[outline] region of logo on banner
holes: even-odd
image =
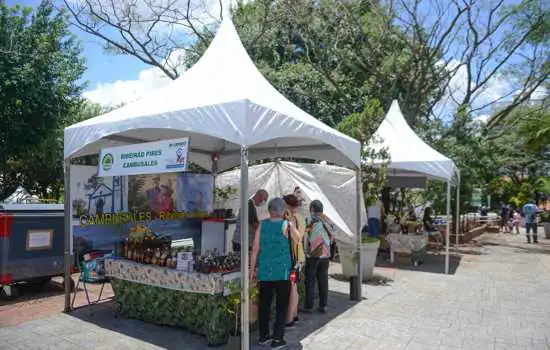
[[[176,163],[180,164],[184,164],[185,162],[185,154],[183,149],[182,148],[178,148],[178,150],[176,152],[176,157],[177,155],[176,162]]]
[[[114,162],[114,158],[112,154],[110,153],[106,153],[103,157],[101,163],[102,167],[104,171],[109,171],[112,167]]]

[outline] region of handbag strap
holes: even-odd
[[[289,246],[289,250],[291,262],[291,267],[293,270],[296,265],[295,256],[294,257],[293,247],[290,230],[290,224],[288,220],[287,226],[287,230],[286,228],[287,233],[287,237]]]

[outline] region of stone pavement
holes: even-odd
[[[62,278],[54,278],[51,282],[43,286],[29,286],[19,287],[19,297],[14,301],[8,301],[0,300],[0,327],[15,326],[26,322],[32,320],[51,317],[59,314],[64,308],[64,288],[62,284]],[[81,283],[74,302],[75,307],[83,306],[87,303],[84,291]],[[88,290],[90,299],[95,301],[99,297],[100,285],[96,284],[88,284]],[[101,297],[102,299],[112,297],[114,294],[110,285],[106,284]],[[76,284],[79,274],[76,274],[72,276]]]
[[[429,272],[439,270],[428,266],[413,270],[400,259],[395,267],[375,268],[375,273],[393,281],[383,285],[363,285],[363,293],[367,299],[355,304],[348,299],[349,284],[335,279],[330,280],[329,315],[304,315],[296,328],[287,332],[286,337],[291,349],[423,349],[550,349],[550,242],[544,239],[536,246],[523,243],[523,237],[485,234],[479,238],[478,249],[462,257],[454,275]],[[133,320],[115,319],[110,304],[96,307],[92,316],[88,310],[75,311],[71,315],[59,314],[53,317],[29,322],[13,327],[0,328],[0,349],[206,349],[205,338],[172,328],[156,326]],[[254,344],[251,349],[262,349]],[[336,264],[330,269],[339,269]]]

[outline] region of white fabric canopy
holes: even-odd
[[[2,203],[9,204],[14,204],[29,203],[36,202],[36,200],[30,195],[26,189],[20,186],[13,192],[13,193],[2,201]]]
[[[227,169],[240,162],[240,146],[249,148],[249,160],[288,156],[324,160],[348,167],[357,167],[360,163],[360,146],[357,141],[331,128],[305,112],[289,101],[266,80],[249,57],[228,15],[222,22],[215,38],[200,60],[180,77],[154,92],[149,96],[103,115],[82,122],[66,128],[65,134],[64,158],[98,153],[101,148],[118,145],[152,141],[190,136],[191,149],[190,160],[209,169],[213,152],[219,153],[218,170]]]
[[[432,148],[423,141],[410,127],[404,117],[400,109],[398,102],[394,100],[385,118],[377,130],[374,139],[370,142],[369,146],[378,151],[386,147],[390,157],[390,162],[388,165],[388,176],[394,176],[411,177],[424,176],[430,179],[443,180],[443,181],[452,182],[455,175],[458,171],[453,161]],[[379,138],[382,140],[375,140]]]
[[[249,196],[253,195],[258,189],[265,189],[271,198],[293,193],[295,186],[300,187],[304,202],[302,209],[307,212],[311,201],[317,199],[324,204],[324,212],[334,223],[337,228],[335,235],[336,239],[352,244],[356,244],[356,229],[357,225],[356,216],[356,172],[348,169],[335,166],[312,164],[302,164],[290,162],[273,162],[249,167]],[[219,174],[216,180],[217,187],[231,186],[235,188],[240,188],[240,169]],[[361,193],[361,227],[367,223],[366,212]],[[226,207],[236,210],[240,207],[239,198],[227,203]],[[267,215],[267,206],[259,210],[263,217]]]

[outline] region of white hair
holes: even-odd
[[[268,210],[270,214],[270,215],[277,216],[283,216],[284,213],[286,208],[286,204],[282,198],[278,197],[271,199],[268,204]]]

